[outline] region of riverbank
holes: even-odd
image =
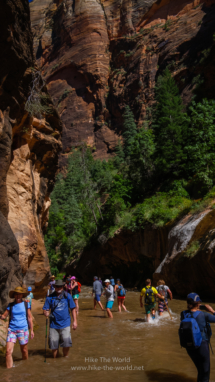
[[[186,307],[186,302],[182,300],[174,300],[169,303],[173,314],[173,322],[168,318],[157,319],[152,323],[144,322],[144,310],[139,307],[139,293],[130,291],[126,294],[126,306],[130,313],[118,313],[116,300],[113,307],[113,320],[107,319],[101,310],[93,310],[93,303],[90,287],[83,287],[79,302],[80,306],[80,313],[78,319],[78,329],[72,332],[73,345],[67,359],[60,356],[57,360],[53,360],[49,349],[47,353],[47,363],[44,362],[45,348],[45,318],[42,313],[43,301],[35,301],[33,308],[33,313],[39,326],[35,333],[35,339],[29,342],[29,360],[24,362],[20,358],[20,351],[17,344],[14,351],[14,368],[8,371],[0,365],[1,381],[6,382],[10,380],[34,382],[41,380],[48,382],[59,381],[72,381],[76,379],[80,382],[92,382],[99,379],[105,382],[111,379],[138,382],[196,382],[196,371],[185,350],[180,348],[178,337],[179,317],[180,312]],[[211,355],[211,381],[215,380],[215,356]],[[212,345],[215,350],[215,337],[212,335]],[[214,309],[215,304],[211,304]]]

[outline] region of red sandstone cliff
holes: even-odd
[[[0,311],[4,308],[8,300],[8,290],[14,285],[23,282],[26,286],[30,285],[34,287],[36,293],[42,290],[43,286],[47,284],[47,280],[50,273],[49,263],[43,240],[43,228],[47,224],[48,210],[50,203],[49,195],[52,188],[58,162],[58,154],[61,148],[60,134],[61,128],[60,120],[38,70],[35,64],[33,53],[33,42],[30,24],[30,14],[28,0],[6,0],[0,4],[0,40],[1,46],[0,69],[0,172],[0,261]],[[28,106],[25,105],[29,98]],[[34,98],[31,97],[34,91]]]
[[[201,83],[201,95],[211,98],[215,97],[214,61],[215,57],[215,0],[122,0],[90,0],[86,3],[82,0],[34,0],[30,6],[35,55],[55,104],[60,114],[63,125],[62,137],[63,151],[60,160],[60,166],[64,166],[68,154],[72,146],[77,146],[84,141],[93,148],[95,157],[107,158],[114,153],[114,148],[122,132],[122,114],[127,103],[133,109],[138,126],[142,125],[147,109],[153,102],[153,90],[157,76],[168,66],[178,85],[185,104],[189,103]],[[208,293],[207,280],[214,278],[213,232],[214,228],[213,211],[210,209],[198,215],[186,217],[173,227],[169,226],[162,230],[150,229],[133,234],[132,232],[119,232],[103,246],[84,251],[75,269],[78,275],[86,282],[90,282],[94,274],[108,275],[116,269],[129,277],[133,284],[143,279],[144,269],[156,270],[155,279],[162,276],[181,295],[186,294],[188,287],[197,291],[201,282],[204,293]],[[214,292],[213,284],[210,280],[210,293]],[[140,275],[135,279],[138,271]],[[165,259],[162,265],[157,267]]]
[[[153,90],[156,77],[168,65],[178,84],[185,103],[189,102],[199,81],[203,83],[201,90],[208,97],[214,97],[214,48],[213,35],[215,31],[214,20],[215,16],[214,1],[168,0],[109,1],[57,0],[35,0],[30,4],[32,27],[34,38],[34,48],[38,63],[47,82],[50,93],[60,114],[63,125],[62,141],[64,150],[60,162],[61,167],[72,146],[77,146],[84,141],[93,148],[95,157],[106,158],[111,155],[122,131],[122,115],[125,104],[131,105],[138,125],[142,124],[147,108],[153,101]]]

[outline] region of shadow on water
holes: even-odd
[[[162,369],[156,369],[158,370],[145,371],[146,374],[150,382],[156,382],[196,382],[196,378],[192,378],[187,376],[184,374],[175,373],[168,370]]]
[[[44,357],[45,359],[45,349],[37,349],[35,350],[29,350],[29,357],[39,355]],[[52,355],[52,354],[51,350],[47,349],[46,352],[46,358],[53,358]],[[61,357],[61,353],[60,353],[58,357]]]

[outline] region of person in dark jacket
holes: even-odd
[[[95,294],[94,299],[94,309],[96,309],[96,308],[97,302],[98,304],[102,310],[104,310],[103,306],[100,300],[101,295],[103,291],[103,287],[99,280],[97,276],[96,277],[95,275],[93,284],[92,297],[94,293]]]
[[[215,323],[215,312],[210,305],[201,305],[201,300],[199,296],[195,293],[190,293],[187,297],[187,309],[181,313],[181,322],[185,318],[186,313],[193,313],[199,311],[201,311],[196,318],[195,318],[197,322],[202,335],[202,341],[200,347],[195,349],[186,349],[188,354],[197,368],[198,372],[197,382],[209,382],[210,374],[210,362],[209,341],[210,339],[207,328],[208,323]],[[206,310],[208,312],[202,312],[199,308]]]

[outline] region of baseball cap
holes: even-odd
[[[96,276],[94,276],[94,280],[98,280],[98,277]]]
[[[73,276],[72,275],[71,280],[75,280],[76,278],[77,277]]]
[[[187,299],[191,299],[195,302],[202,302],[202,301],[199,296],[199,295],[195,293],[191,293],[187,295]]]
[[[28,289],[28,291],[32,291],[32,287],[28,287],[27,291]]]
[[[111,280],[107,279],[103,282],[108,283],[110,283],[110,281]]]

